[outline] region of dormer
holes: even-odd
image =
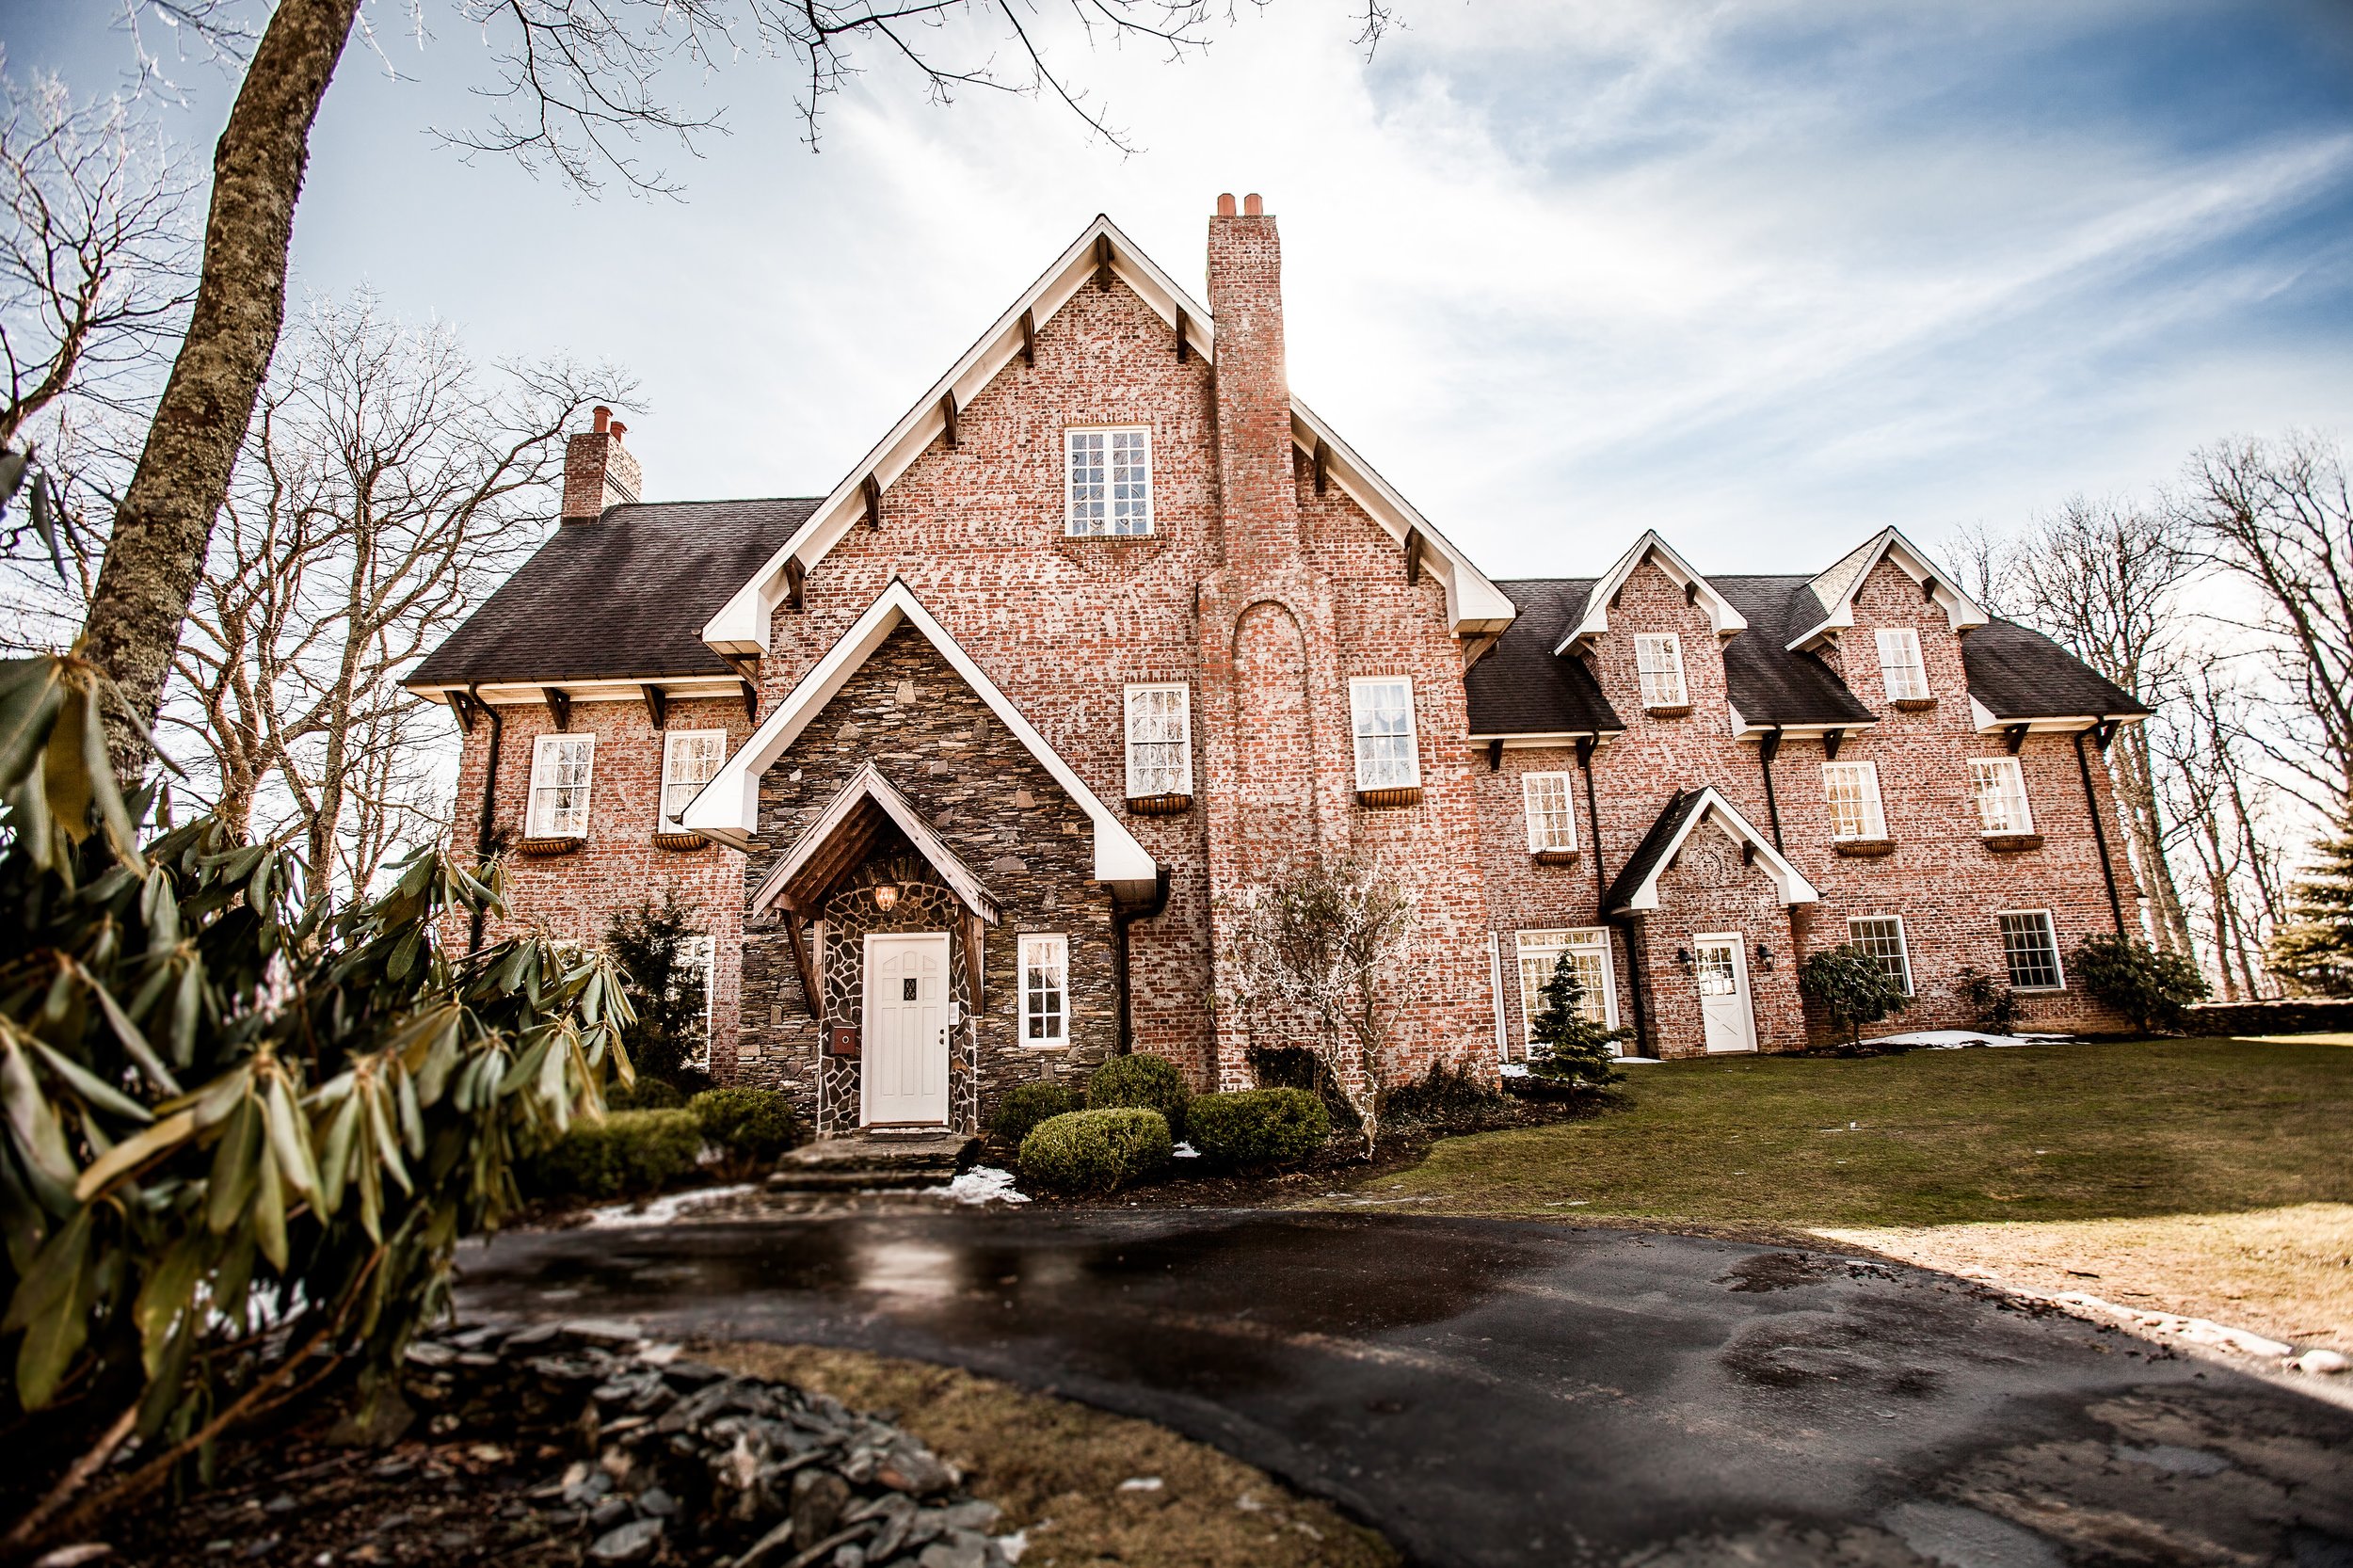
[[[1925,553],[1891,526],[1807,583],[1804,592],[1812,596],[1815,613],[1795,615],[1792,621],[1805,628],[1785,645],[1789,651],[1815,651],[1854,625],[1854,600],[1873,569],[1884,558],[1919,584],[1924,601],[1935,603],[1945,612],[1950,631],[1961,634],[1989,623],[1990,616]]]
[[[1748,622],[1738,610],[1653,531],[1646,532],[1592,588],[1581,614],[1574,619],[1553,651],[1558,655],[1577,652],[1609,630],[1609,614],[1630,576],[1647,561],[1653,564],[1685,594],[1687,603],[1705,610],[1719,643],[1748,628]]]

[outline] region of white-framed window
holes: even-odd
[[[2033,832],[2031,815],[2023,782],[2023,771],[2017,758],[2001,757],[1969,759],[1970,779],[1984,835],[2020,835]]]
[[[1353,678],[1350,684],[1357,790],[1366,791],[1414,787],[1419,785],[1417,742],[1411,679],[1403,676]]]
[[[1911,628],[1883,628],[1875,632],[1886,698],[1891,701],[1925,699],[1930,696],[1917,632]]]
[[[685,807],[723,766],[727,752],[727,735],[724,729],[666,731],[664,735],[661,804],[661,827],[665,830],[678,831]]]
[[[1634,637],[1641,704],[1646,708],[1673,708],[1689,705],[1679,635],[1673,633],[1643,633]]]
[[[1128,684],[1125,690],[1127,793],[1131,798],[1192,793],[1192,760],[1190,746],[1189,687],[1183,683]]]
[[[1068,1044],[1067,936],[1058,934],[1022,934],[1019,938],[1019,969],[1021,980],[1021,1045],[1030,1048],[1064,1047]]]
[[[1530,853],[1576,850],[1577,844],[1571,775],[1560,773],[1530,773],[1522,775],[1524,803]]]
[[[1578,1012],[1588,1019],[1612,1029],[1617,1028],[1613,973],[1607,928],[1574,929],[1520,931],[1515,937],[1520,981],[1520,1005],[1523,1043],[1532,1040],[1532,1021],[1540,1008],[1542,987],[1552,978],[1559,958],[1567,954],[1583,990]]]
[[[2061,990],[2065,984],[2052,917],[2047,910],[2002,912],[1998,917],[2004,954],[2012,987],[2018,990]]]
[[[709,1071],[711,1059],[712,1027],[715,972],[715,942],[712,936],[705,935],[686,938],[680,946],[678,963],[680,980],[690,979],[700,984],[703,997],[700,1035],[689,1051],[685,1064],[697,1070]]]
[[[527,835],[534,838],[574,838],[586,836],[595,744],[594,734],[553,733],[538,736],[535,744]]]
[[[1140,536],[1152,534],[1150,434],[1146,427],[1074,428],[1065,432],[1066,487],[1066,532],[1077,536]]]
[[[1849,918],[1848,923],[1849,942],[1877,961],[1908,997],[1914,992],[1904,929],[1900,917],[1881,917]]]
[[[1824,763],[1823,772],[1826,799],[1834,840],[1881,840],[1886,834],[1875,761],[1851,761]]]

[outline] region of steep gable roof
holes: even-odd
[[[1806,579],[1798,576],[1742,576],[1715,578],[1719,590],[1746,613],[1752,631],[1724,643],[1723,653],[1727,696],[1736,715],[1736,733],[1743,733],[1752,727],[1861,728],[1877,723],[1877,715],[1816,653],[1788,649],[1785,629],[1798,602],[1813,608]]]
[[[701,630],[704,641],[723,652],[747,656],[767,651],[773,613],[787,596],[787,561],[796,560],[804,570],[814,568],[864,514],[863,486],[870,476],[885,488],[904,473],[945,429],[944,400],[952,393],[960,407],[977,396],[1023,348],[1029,331],[1044,326],[1104,265],[1175,330],[1182,321],[1188,344],[1214,361],[1214,328],[1209,313],[1104,216],[1099,215],[1066,249],[817,505],[808,526],[746,575]],[[1310,453],[1320,439],[1326,445],[1326,473],[1401,544],[1415,536],[1441,576],[1452,629],[1467,633],[1499,631],[1512,616],[1512,602],[1468,559],[1297,398],[1292,399],[1293,441]]]
[[[1835,632],[1853,626],[1853,600],[1874,567],[1886,557],[1923,586],[1946,613],[1950,629],[1959,633],[1983,626],[1992,617],[1926,553],[1890,526],[1809,581],[1805,587],[1813,614],[1805,614],[1804,599],[1786,647],[1793,650],[1810,649]]]
[[[1519,736],[1570,737],[1621,733],[1625,728],[1582,660],[1553,652],[1564,627],[1580,613],[1595,579],[1511,581],[1497,584],[1513,601],[1519,613],[1490,651],[1466,672],[1465,685],[1469,730],[1474,740]]]
[[[1721,639],[1747,629],[1748,622],[1741,613],[1654,531],[1646,531],[1589,591],[1586,600],[1554,648],[1556,653],[1571,651],[1577,645],[1609,631],[1609,614],[1612,601],[1631,575],[1644,561],[1655,561],[1669,579],[1706,608],[1714,632]]]
[[[1657,882],[1692,832],[1710,822],[1752,854],[1755,862],[1776,885],[1785,904],[1818,902],[1819,892],[1732,803],[1710,785],[1678,792],[1670,801],[1610,887],[1602,906],[1606,915],[1659,908]]]
[[[1996,619],[1962,641],[1963,663],[1980,729],[2041,720],[2135,720],[2149,715],[2151,709],[2040,632]]]

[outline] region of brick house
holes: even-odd
[[[1371,856],[1413,896],[1417,923],[1396,992],[1385,1080],[1524,1055],[1528,980],[1568,952],[1587,977],[1590,1005],[1653,1056],[1800,1048],[1828,1029],[1799,999],[1795,964],[1822,944],[1862,941],[1913,991],[1909,1028],[1969,1021],[1956,988],[1971,968],[2016,985],[2037,1028],[2117,1026],[2067,983],[2063,952],[2086,935],[2125,929],[2131,887],[2097,746],[2146,710],[2041,636],[1993,619],[1894,529],[1816,574],[1707,578],[1648,535],[1599,580],[1492,581],[1288,389],[1275,225],[1255,197],[1209,220],[1207,310],[1100,217],[826,496],[797,500],[648,504],[618,423],[572,437],[557,534],[407,681],[461,718],[458,834],[508,856],[514,921],[593,941],[616,909],[669,891],[699,909],[709,937],[713,1073],[792,1092],[821,1127],[984,1123],[1007,1087],[1140,1048],[1171,1058],[1202,1088],[1250,1082],[1249,1050],[1282,1033],[1225,1005],[1239,911],[1309,852]]]

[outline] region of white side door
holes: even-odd
[[[1739,934],[1718,934],[1693,936],[1694,966],[1700,996],[1705,1050],[1712,1052],[1753,1051],[1756,1048],[1753,1011],[1745,965],[1745,941]]]
[[[866,972],[861,1048],[863,1123],[870,1125],[946,1124],[949,1106],[949,1031],[952,1021],[949,990],[949,936],[944,933],[870,935],[866,939]]]

